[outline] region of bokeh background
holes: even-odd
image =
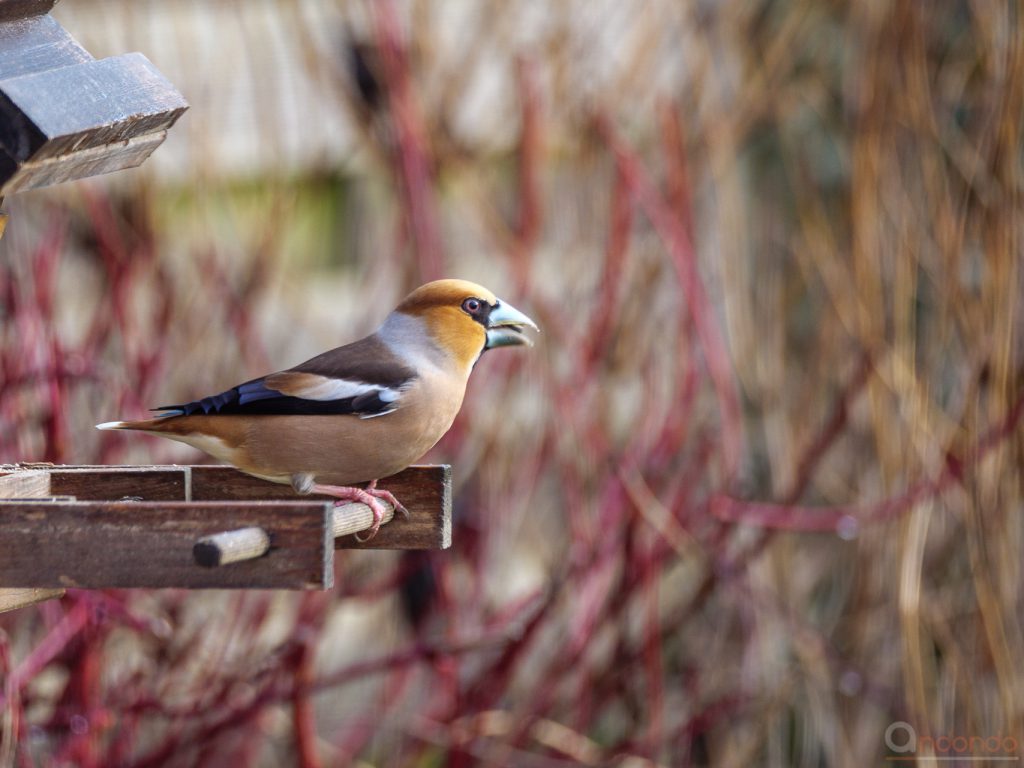
[[[1024,628],[1022,622],[1024,341],[1021,206],[1024,23],[1015,4],[1002,2],[899,3],[786,0],[540,2],[239,0],[64,0],[53,13],[96,57],[142,50],[193,105],[144,168],[9,198],[10,224],[0,246],[0,461],[151,463],[202,461],[184,446],[93,431],[92,424],[211,393],[364,335],[412,286],[442,275],[479,280],[538,320],[544,331],[533,351],[488,354],[477,367],[458,423],[428,458],[455,465],[455,543],[448,552],[342,552],[333,593],[69,591],[65,598],[0,616],[0,762],[21,766],[868,765],[896,755],[884,734],[895,721],[915,728],[922,763],[973,737],[972,756],[1021,756],[1024,733]]]

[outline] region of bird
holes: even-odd
[[[460,409],[471,372],[485,351],[496,348],[533,345],[523,329],[539,330],[533,320],[480,285],[458,278],[430,282],[412,291],[369,336],[320,354],[291,368],[244,382],[223,392],[186,403],[153,408],[159,415],[144,420],[104,422],[95,426],[102,430],[134,430],[186,443],[252,476],[291,486],[299,494],[317,493],[335,497],[337,505],[349,501],[364,502],[373,512],[373,523],[364,539],[375,536],[385,513],[384,500],[403,513],[405,509],[390,492],[377,488],[377,482],[415,463],[447,433]]]

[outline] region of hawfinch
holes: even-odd
[[[184,404],[157,408],[163,414],[149,420],[108,422],[96,426],[102,430],[139,430],[189,444],[254,476],[278,483],[290,483],[298,493],[318,493],[367,504],[373,511],[375,521],[367,537],[375,535],[384,513],[380,498],[405,511],[392,494],[376,488],[377,480],[400,471],[422,457],[450,428],[461,406],[470,373],[485,349],[531,344],[521,331],[527,326],[537,331],[536,323],[485,288],[463,280],[448,279],[425,284],[408,295],[371,336],[324,353],[294,367],[240,384],[222,393]],[[350,486],[369,481],[366,490]]]

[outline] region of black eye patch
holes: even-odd
[[[486,301],[473,297],[465,300],[462,305],[462,309],[476,321],[485,327],[487,327],[489,321],[489,317],[494,308]]]

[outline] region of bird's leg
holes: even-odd
[[[308,493],[317,493],[331,496],[337,499],[336,506],[348,501],[353,501],[365,504],[370,508],[373,516],[373,523],[365,537],[355,534],[358,541],[363,542],[373,538],[379,530],[386,510],[381,501],[385,501],[393,506],[395,510],[408,516],[408,511],[390,492],[376,489],[376,480],[373,480],[365,490],[356,487],[327,485],[313,483],[309,488]]]
[[[314,475],[310,473],[297,473],[292,475],[291,480],[291,484],[294,490],[298,493],[304,495],[310,494],[315,483]]]

